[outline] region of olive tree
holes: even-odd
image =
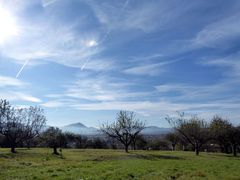
[[[129,147],[132,142],[134,142],[137,137],[141,131],[145,128],[145,124],[137,119],[136,120],[136,116],[134,112],[126,111],[120,111],[117,115],[116,121],[109,125],[107,124],[103,124],[101,128],[101,131],[108,136],[115,139],[121,143],[124,146],[125,152],[128,152]]]

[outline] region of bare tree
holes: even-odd
[[[46,124],[46,117],[44,115],[44,110],[39,107],[31,107],[33,106],[29,107],[30,108],[23,110],[25,111],[26,125],[26,129],[25,134],[26,132],[26,138],[25,140],[28,146],[29,149],[30,147],[31,141],[37,136],[39,135],[45,126]]]
[[[129,147],[131,143],[135,140],[138,134],[145,128],[145,124],[137,119],[136,120],[135,114],[134,112],[126,111],[121,111],[117,114],[117,118],[116,121],[109,125],[108,124],[102,125],[101,130],[103,133],[110,137],[114,138],[120,142],[124,147],[126,152],[128,152]]]
[[[18,144],[31,139],[37,136],[46,123],[46,119],[44,115],[43,110],[37,107],[24,108],[16,109],[11,106],[6,100],[1,100],[0,103],[0,135],[1,133],[4,137],[5,135],[6,140],[11,148],[11,152],[15,154],[15,149]]]
[[[184,113],[180,114],[179,118],[173,118],[167,117],[166,120],[173,126],[175,130],[179,132],[184,139],[192,145],[195,151],[196,155],[199,155],[200,148],[210,139],[209,130],[209,126],[204,120],[200,119],[196,116],[193,116],[189,119],[185,119],[183,114]]]

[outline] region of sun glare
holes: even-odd
[[[89,40],[85,42],[86,46],[89,47],[93,47],[98,45],[98,43],[94,40]]]
[[[18,29],[14,18],[11,14],[10,12],[5,9],[0,5],[0,44],[3,44],[8,39],[12,37],[17,35],[18,33]]]

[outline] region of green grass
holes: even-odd
[[[156,151],[132,151],[128,154],[127,154],[120,150],[88,150],[66,149],[63,150],[63,158],[51,154],[53,150],[49,149],[33,149],[29,150],[25,149],[17,149],[18,154],[13,154],[9,153],[9,149],[0,149],[0,179],[79,179],[115,179],[144,179],[148,180],[175,179],[183,180],[192,179],[211,179],[222,180],[227,179],[231,180],[236,179],[240,179],[240,157],[235,158],[224,154],[210,153],[201,153],[198,157],[192,152],[178,152]]]

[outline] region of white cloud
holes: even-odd
[[[14,92],[13,95],[15,96],[16,100],[28,101],[29,102],[38,103],[42,102],[41,99],[40,99],[36,97],[34,97],[30,95],[20,92]]]
[[[103,33],[97,29],[86,31],[78,27],[84,27],[84,23],[88,22],[87,21],[84,16],[79,16],[78,21],[67,24],[57,21],[53,14],[51,12],[43,11],[39,17],[37,21],[27,21],[23,19],[20,19],[19,22],[21,29],[20,35],[13,40],[15,41],[10,41],[1,47],[1,52],[2,56],[8,57],[18,63],[23,64],[29,59],[31,64],[39,64],[49,61],[55,62],[67,66],[81,68],[86,61],[93,61],[97,59],[99,63],[102,59],[103,61],[106,59],[99,58],[98,54],[104,49],[103,45],[99,46],[98,40]],[[98,69],[97,67],[91,67],[91,70]],[[45,21],[51,17],[49,21]],[[102,62],[103,64],[106,62]]]
[[[166,29],[170,27],[175,24],[176,24],[176,20],[185,14],[189,8],[196,5],[197,3],[180,4],[175,1],[168,3],[164,1],[153,2],[151,1],[145,1],[139,2],[133,5],[130,1],[121,1],[123,2],[118,1],[112,2],[112,5],[106,2],[86,1],[93,10],[100,23],[101,23],[111,30],[125,30],[138,29],[148,33],[153,31],[157,29]]]
[[[140,75],[145,75],[154,76],[164,72],[165,70],[164,68],[160,68],[164,65],[158,63],[156,64],[145,65],[129,68],[130,69],[125,69],[123,72],[127,74]]]
[[[168,101],[157,102],[145,101],[132,101],[134,102],[126,101],[115,101],[113,102],[90,103],[84,104],[75,104],[71,106],[73,107],[80,110],[117,110],[115,111],[126,109],[132,111],[134,111],[145,116],[157,116],[155,115],[161,116],[165,116],[167,115],[176,113],[177,111],[184,112],[191,114],[199,114],[197,115],[202,116],[205,118],[210,118],[214,115],[227,113],[229,116],[228,109],[231,108],[233,114],[235,115],[237,114],[237,110],[240,106],[240,103],[236,104],[232,104],[210,103],[206,103],[202,104],[198,103],[175,103]],[[232,118],[231,114],[230,117]]]
[[[240,14],[239,12],[232,15],[230,16],[206,26],[200,31],[192,41],[195,46],[199,46],[214,47],[222,47],[226,46],[226,42],[230,41],[228,40],[233,40],[240,37]]]
[[[162,60],[160,58],[164,57],[164,55],[163,54],[155,53],[156,54],[147,55],[135,56],[131,57],[131,60],[129,60],[133,62],[144,61],[142,62],[146,61],[155,60],[160,60],[158,59]]]
[[[100,77],[97,78],[80,75],[72,84],[64,86],[65,90],[63,93],[48,95],[48,97],[52,99],[48,102],[41,104],[46,107],[61,107],[66,106],[78,110],[87,110],[91,111],[106,110],[112,110],[117,111],[123,109],[134,111],[143,116],[149,118],[159,116],[163,117],[170,114],[173,114],[177,111],[183,111],[192,114],[197,114],[204,118],[211,118],[214,114],[227,115],[230,119],[239,117],[237,112],[240,107],[240,102],[236,100],[236,96],[232,98],[224,95],[227,92],[231,92],[232,89],[230,81],[229,83],[222,82],[211,85],[206,85],[200,86],[200,85],[176,84],[166,84],[155,86],[156,90],[151,90],[143,92],[141,91],[131,91],[131,88],[136,88],[136,84],[126,83],[112,78]],[[163,94],[169,92],[176,92],[181,93],[172,97],[166,96]],[[161,93],[160,97],[157,93]],[[152,99],[151,97],[156,97]]]
[[[173,60],[171,61],[166,61],[158,63],[142,65],[137,66],[123,70],[123,72],[127,74],[140,75],[144,75],[155,76],[166,71],[166,67],[165,66],[172,63],[179,61],[180,60]]]
[[[85,102],[109,102],[122,101],[126,100],[130,101],[145,97],[149,97],[148,96],[150,92],[144,91],[132,91],[131,88],[135,84],[124,81],[120,79],[103,76],[94,77],[85,75],[79,74],[76,79],[71,83],[67,84],[63,86],[63,92],[55,94],[50,94],[46,95],[51,101],[43,105],[50,106],[59,106],[58,102],[62,103],[63,102],[69,105],[72,104],[72,105]]]
[[[45,61],[51,61],[68,66],[75,67],[81,67],[86,60],[91,58],[102,50],[102,48],[96,46],[96,42],[94,43],[90,41],[87,45],[86,42],[87,37],[83,37],[81,40],[77,35],[74,35],[72,27],[66,27],[57,29],[52,27],[47,27],[43,24],[36,26],[38,33],[34,32],[33,33],[25,32],[19,40],[11,44],[9,44],[3,47],[2,50],[3,55],[14,59],[18,62],[23,64],[27,59],[32,59],[31,61],[32,63],[44,60]],[[35,41],[35,39],[41,39],[41,41]],[[31,31],[37,31],[32,29]],[[41,35],[46,34],[43,36]]]
[[[216,99],[218,100],[224,98],[228,98],[228,94],[229,94],[237,87],[233,86],[232,85],[236,82],[232,82],[228,81],[230,82],[222,82],[214,84],[204,85],[198,85],[178,84],[166,84],[155,86],[156,90],[160,93],[167,93],[176,92],[177,94],[171,98],[175,100],[176,101],[184,101],[182,100],[189,101],[200,101],[202,102]]]
[[[25,85],[27,84],[15,78],[10,77],[6,76],[1,76],[0,74],[0,87],[13,86],[17,87],[21,87]]]
[[[27,93],[25,93],[26,88],[29,87],[29,84],[19,80],[18,79],[6,76],[0,76],[0,88],[1,86],[0,98],[9,100],[10,101],[24,101],[38,103],[42,101],[38,98],[31,95]]]
[[[97,77],[83,76],[79,76],[77,81],[73,82],[72,84],[68,85],[65,86],[66,89],[64,95],[68,97],[79,99],[84,99],[90,101],[114,101],[122,99],[132,98],[136,98],[141,96],[145,94],[145,96],[147,92],[131,92],[130,89],[131,84],[125,82],[119,79],[115,79],[110,77],[101,76]]]
[[[221,68],[222,70],[223,75],[224,75],[228,78],[230,78],[230,81],[234,81],[232,80],[238,81],[240,76],[240,52],[237,52],[237,53],[229,55],[225,57],[217,58],[209,58],[206,60],[200,63],[202,65],[213,66]]]
[[[66,106],[66,103],[65,103],[58,101],[47,101],[47,102],[40,104],[44,107],[50,108],[54,108]]]
[[[54,4],[56,1],[59,1],[57,0],[42,0],[42,6],[45,8],[50,5]]]
[[[3,99],[7,99],[9,101],[21,101],[25,102],[23,101],[27,102],[40,103],[41,101],[42,100],[36,97],[34,97],[26,93],[22,92],[18,91],[20,92],[7,91],[3,91],[1,92],[0,93],[0,97]]]

